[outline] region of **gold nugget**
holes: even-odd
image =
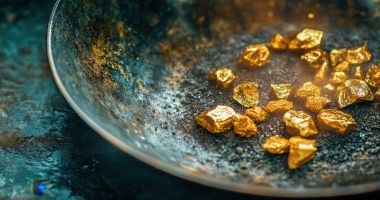
[[[288,165],[289,169],[296,169],[302,166],[306,163],[313,159],[315,154],[317,150],[316,142],[313,140],[306,139],[299,137],[293,137],[289,139],[290,148],[289,146]]]
[[[329,94],[335,91],[336,88],[333,84],[329,83],[326,85],[322,87],[324,88],[322,88],[324,92],[325,92]]]
[[[224,89],[230,86],[236,78],[237,77],[233,74],[231,70],[226,67],[222,67],[214,71],[211,71],[209,74],[209,79],[215,81],[217,86],[223,89]]]
[[[245,115],[246,115],[251,118],[254,122],[261,122],[265,121],[269,118],[269,114],[261,107],[255,106],[257,107],[247,109],[245,113]]]
[[[314,82],[318,84],[321,84],[325,82],[328,71],[328,62],[326,61],[317,71],[314,76]]]
[[[276,98],[281,99],[287,99],[290,95],[292,91],[292,87],[291,84],[270,84],[272,93]]]
[[[307,137],[317,135],[318,131],[312,118],[310,115],[302,111],[299,111],[291,110],[287,112],[286,112],[283,118],[283,121],[286,127],[286,131],[289,135],[294,136],[298,136]]]
[[[269,47],[273,50],[278,51],[282,51],[287,49],[289,41],[288,40],[288,39],[283,36],[279,34],[275,34],[271,39],[269,43]]]
[[[320,91],[319,87],[314,84],[311,82],[306,82],[296,91],[295,96],[296,98],[300,98],[305,99],[309,96],[320,96]]]
[[[349,63],[356,64],[362,64],[362,63],[370,61],[372,57],[372,55],[367,46],[365,44],[360,47],[356,49],[351,49],[347,51],[347,60]]]
[[[269,101],[265,107],[265,110],[270,113],[279,112],[281,112],[289,110],[293,108],[293,104],[292,102],[285,99],[280,99],[278,100],[273,100]]]
[[[309,29],[307,28],[296,34],[295,38],[292,39],[289,43],[288,47],[290,51],[297,52],[305,52],[312,49],[320,47],[322,42],[323,32],[319,30]]]
[[[349,62],[345,61],[343,61],[343,62],[334,67],[333,70],[336,72],[341,71],[345,72],[349,72],[350,70]]]
[[[253,120],[247,116],[239,114],[236,114],[233,118],[232,122],[234,129],[235,134],[239,135],[239,136],[248,138],[256,134],[257,132],[257,128]]]
[[[282,137],[278,135],[273,136],[268,138],[262,148],[272,154],[283,154],[289,151],[289,143],[288,139]]]
[[[332,72],[331,75],[329,82],[333,84],[337,85],[342,83],[349,78],[347,74],[348,73],[346,73],[342,71],[337,71],[339,72]]]
[[[318,121],[318,127],[324,130],[329,131],[335,132],[341,135],[343,135],[353,131],[355,129],[356,123],[355,119],[350,115],[341,111],[333,109],[325,109],[320,111],[317,117]]]
[[[238,64],[246,67],[253,68],[258,68],[266,65],[269,64],[270,60],[270,54],[268,48],[264,45],[266,44],[258,44],[256,45],[251,45],[245,48],[244,52],[243,53],[238,60]]]
[[[232,119],[235,114],[236,114],[234,110],[231,107],[219,105],[207,111],[202,112],[202,113],[195,118],[196,122],[201,126],[208,130],[209,132],[214,133],[218,133],[226,131],[231,129],[232,127]]]
[[[326,52],[320,49],[315,49],[317,50],[312,50],[302,55],[301,56],[301,60],[305,61],[310,67],[314,69],[318,69],[324,65],[328,65],[328,61]]]
[[[370,66],[366,75],[365,80],[370,86],[375,87],[380,87],[380,65],[372,65],[374,66]]]
[[[329,98],[320,96],[309,96],[311,97],[307,97],[307,99],[305,105],[306,108],[315,113],[317,113],[329,104],[331,103],[331,100]]]
[[[335,49],[331,50],[330,54],[330,58],[332,66],[334,67],[339,64],[346,60],[347,54],[347,49]]]
[[[259,94],[258,87],[258,83],[254,82],[242,82],[234,88],[233,93],[233,99],[237,101],[240,104],[245,107],[253,107],[257,105],[259,100]]]
[[[363,101],[372,101],[374,100],[374,96],[371,91],[371,90],[365,81],[358,79],[349,79],[351,80],[346,80],[342,85],[337,88],[336,95],[338,102],[338,104],[339,108],[343,108],[353,104],[356,103]]]
[[[362,69],[361,66],[357,66],[355,69],[354,74],[354,78],[357,79],[364,79],[364,74]]]

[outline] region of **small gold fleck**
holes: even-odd
[[[251,45],[245,48],[244,52],[242,54],[238,60],[238,65],[240,65],[251,68],[259,68],[269,64],[270,60],[270,53],[268,49],[265,44],[257,44],[255,45]]]
[[[306,139],[299,137],[293,137],[289,139],[290,148],[289,146],[288,165],[289,169],[296,169],[302,166],[314,158],[314,156],[317,150],[316,142],[313,140]]]
[[[261,122],[266,121],[269,117],[269,115],[267,111],[266,111],[261,107],[255,106],[257,107],[250,108],[246,110],[245,115],[246,115],[251,118],[254,122]]]
[[[259,98],[258,83],[254,82],[242,82],[234,88],[233,93],[233,99],[237,101],[240,104],[245,107],[254,107],[258,104]]]
[[[317,84],[321,84],[325,82],[326,81],[326,77],[329,69],[327,60],[316,72],[314,76],[314,82]]]
[[[236,77],[231,70],[226,67],[222,67],[218,69],[209,73],[209,79],[215,81],[217,86],[223,89],[228,88],[233,82],[236,78]]]
[[[287,49],[289,41],[288,40],[288,39],[278,33],[274,35],[269,42],[269,44],[268,46],[273,50],[278,51],[282,51]]]
[[[214,133],[218,133],[226,131],[231,129],[232,127],[232,119],[235,114],[236,114],[234,110],[231,107],[219,105],[209,110],[203,112],[195,118],[196,122],[201,126],[207,129],[209,132]]]
[[[334,49],[332,50],[331,50],[330,54],[330,58],[332,66],[334,67],[340,63],[341,63],[346,60],[347,54],[347,49]]]
[[[289,151],[289,143],[288,139],[282,137],[278,135],[273,136],[268,138],[262,148],[272,154],[283,154]]]
[[[289,43],[288,47],[290,51],[297,52],[305,52],[312,49],[320,47],[322,42],[323,32],[319,30],[310,29],[306,28],[307,29],[304,29],[300,32],[296,34],[295,38],[292,39]]]
[[[257,132],[257,128],[253,120],[247,116],[245,115],[237,114],[233,116],[232,124],[233,124],[235,134],[239,135],[239,136],[248,138],[256,134]]]
[[[363,101],[372,101],[374,100],[374,96],[366,82],[360,79],[349,79],[351,80],[346,80],[342,85],[338,87],[336,92],[336,96],[338,103],[339,108],[343,108],[356,103]]]
[[[272,100],[268,102],[264,109],[268,112],[270,113],[279,112],[287,111],[293,108],[293,104],[292,102],[285,99],[280,99],[276,100]]]
[[[362,63],[370,61],[372,57],[372,55],[367,46],[367,45],[364,44],[356,49],[351,49],[347,51],[347,61],[352,64],[362,64]]]
[[[368,70],[366,75],[365,80],[370,86],[375,87],[380,87],[380,65],[371,65]]]
[[[334,67],[333,70],[336,72],[341,71],[345,72],[349,72],[350,70],[349,62],[345,61],[343,61],[343,62]]]
[[[310,67],[314,69],[318,69],[324,65],[328,65],[328,61],[326,52],[320,49],[316,49],[306,52],[305,54],[301,55],[301,60],[307,63]]]
[[[347,74],[348,73],[346,73],[342,71],[337,71],[339,72],[332,72],[329,82],[336,85],[339,84],[343,83],[343,82],[349,78]]]
[[[310,19],[314,19],[315,18],[315,14],[313,13],[308,13],[307,17]]]
[[[331,103],[331,100],[329,98],[320,96],[309,96],[311,97],[307,97],[307,99],[305,105],[306,108],[315,113],[317,113],[324,108],[329,104]]]
[[[285,84],[271,84],[271,91],[274,96],[279,99],[287,99],[290,95],[292,91],[292,87],[291,84],[287,84],[287,83]]]
[[[306,82],[296,91],[295,96],[296,98],[300,98],[305,99],[309,96],[320,96],[320,91],[319,87],[314,84],[311,82]]]
[[[361,67],[362,66],[357,66],[355,69],[354,74],[354,78],[357,79],[364,79],[364,73]]]
[[[305,112],[301,111],[289,110],[291,111],[286,112],[283,118],[283,121],[286,127],[286,131],[289,135],[294,136],[298,136],[307,137],[317,135],[318,131],[315,125],[314,121],[310,115]]]

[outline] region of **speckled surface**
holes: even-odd
[[[342,47],[354,48],[363,42],[368,44],[375,58],[364,66],[378,61],[379,47],[377,36],[380,32],[378,22],[377,5],[369,1],[363,2],[322,1],[318,2],[289,1],[276,3],[258,1],[252,4],[248,1],[211,1],[206,3],[199,1],[184,2],[161,1],[95,1],[91,2],[62,0],[58,8],[52,25],[52,52],[58,75],[72,100],[92,122],[103,128],[100,132],[107,132],[130,148],[148,157],[144,160],[154,165],[176,168],[172,173],[181,172],[196,176],[206,177],[235,187],[244,186],[247,193],[256,186],[274,189],[298,190],[302,192],[315,188],[332,189],[339,187],[378,182],[380,178],[378,155],[380,139],[377,134],[380,127],[380,114],[377,103],[361,104],[345,109],[357,119],[359,125],[355,132],[345,137],[321,131],[317,138],[318,150],[314,159],[302,168],[292,171],[286,168],[286,156],[275,156],[266,154],[261,147],[266,137],[277,134],[285,134],[280,115],[272,116],[270,120],[259,125],[259,134],[249,139],[242,139],[229,132],[217,135],[209,134],[194,123],[194,117],[202,111],[216,104],[230,105],[242,113],[242,108],[231,99],[231,90],[220,91],[206,78],[209,71],[221,65],[230,66],[238,77],[236,84],[243,80],[256,81],[260,84],[260,105],[264,105],[269,99],[269,83],[287,82],[297,87],[303,82],[311,79],[312,72],[300,63],[299,55],[288,53],[272,53],[271,64],[258,70],[249,70],[236,67],[235,62],[242,49],[249,44],[265,42],[275,33],[292,34],[306,26],[322,29],[325,33],[323,48],[327,50]],[[306,17],[312,11],[317,17],[311,20]],[[302,102],[296,102],[296,109],[303,109]],[[265,9],[269,12],[259,12]]]
[[[0,6],[0,90],[1,94],[0,115],[0,170],[0,197],[6,198],[30,199],[34,197],[31,191],[31,182],[35,179],[47,179],[49,184],[48,193],[41,199],[176,199],[180,198],[191,199],[253,199],[251,197],[209,188],[176,178],[153,168],[134,159],[117,149],[101,138],[80,120],[67,104],[56,88],[48,68],[45,47],[45,33],[47,20],[53,5],[53,1],[34,1],[18,0],[16,1],[1,1]],[[330,148],[351,148],[363,142],[368,145],[359,150],[351,149],[358,154],[341,158],[338,153],[330,154],[328,159],[338,163],[355,158],[362,159],[358,168],[369,167],[368,163],[377,163],[370,159],[372,154],[376,156],[377,140],[368,140],[369,134],[378,131],[376,119],[369,111],[367,116],[360,118],[363,123],[362,129],[366,130],[367,134],[363,133],[343,139],[343,142],[335,140],[329,143]],[[257,143],[253,141],[241,141],[238,146],[226,145],[225,149],[229,155],[228,160],[236,160],[237,155],[251,154],[245,146]],[[199,136],[199,138],[209,137],[217,144],[224,145],[223,141],[229,139],[240,140],[230,134],[226,134],[221,137]],[[283,166],[284,157],[273,159],[266,155],[269,162]],[[365,195],[352,197],[377,199],[378,193],[372,193]],[[194,101],[184,102],[180,104],[194,106]],[[354,109],[350,112],[355,115],[364,115]],[[360,152],[365,152],[369,155],[368,159],[363,158]],[[363,179],[355,179],[360,182],[367,181],[369,177],[363,176]],[[372,110],[372,106],[360,105],[365,109]],[[202,78],[200,84],[205,85],[210,84]],[[198,98],[196,93],[185,99]],[[192,83],[181,82],[191,88]],[[247,171],[243,165],[238,167],[244,169],[239,173]],[[358,174],[369,173],[356,170]],[[249,35],[239,39],[249,38],[254,36]],[[343,185],[347,180],[340,178]],[[342,174],[347,169],[343,165]],[[372,177],[377,178],[375,170]],[[173,92],[167,96],[173,98]],[[179,129],[168,125],[168,129],[174,128]],[[203,110],[199,105],[196,109]],[[204,134],[200,128],[199,134]],[[190,151],[195,147],[189,146]],[[252,197],[256,199],[265,199],[257,197]],[[212,93],[216,95],[223,95],[218,93]],[[347,176],[349,180],[354,177]],[[324,160],[323,156],[318,160]],[[323,150],[320,155],[324,154]]]

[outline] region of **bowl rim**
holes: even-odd
[[[58,9],[61,2],[61,0],[56,0],[55,4],[52,10],[48,24],[47,31],[47,39],[46,43],[48,60],[53,77],[62,95],[75,112],[79,115],[81,119],[103,138],[107,140],[115,146],[138,160],[143,162],[159,170],[180,178],[203,185],[234,192],[263,196],[276,197],[326,197],[350,195],[374,191],[380,189],[380,181],[375,181],[370,183],[366,183],[354,185],[333,187],[307,188],[274,188],[266,186],[255,186],[231,182],[226,180],[221,180],[198,174],[191,173],[184,169],[173,166],[143,152],[138,149],[124,143],[94,121],[92,119],[86,112],[82,110],[69,94],[59,76],[54,59],[52,45],[52,37],[53,23]]]

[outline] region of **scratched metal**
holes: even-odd
[[[231,90],[218,90],[206,77],[210,70],[222,65],[230,66],[238,77],[236,83],[245,80],[258,81],[260,86],[260,106],[269,100],[269,83],[288,82],[295,86],[312,78],[310,71],[300,63],[299,55],[288,53],[272,53],[271,64],[259,70],[249,70],[236,67],[235,62],[242,49],[249,44],[266,42],[274,33],[292,34],[305,27],[319,28],[325,32],[323,48],[327,50],[344,47],[353,48],[363,43],[367,43],[374,56],[373,60],[362,67],[378,62],[380,45],[378,38],[380,31],[379,5],[372,1],[253,1],[112,1],[62,0],[52,18],[51,37],[52,63],[57,70],[58,84],[66,90],[69,101],[77,110],[82,117],[104,136],[113,135],[111,141],[134,156],[167,172],[198,182],[231,190],[255,194],[281,196],[322,196],[357,193],[378,188],[380,179],[379,155],[380,147],[380,113],[378,103],[368,103],[352,106],[345,110],[356,118],[358,126],[356,131],[342,138],[332,133],[322,132],[317,136],[318,152],[313,160],[298,170],[290,171],[286,166],[286,155],[276,156],[265,153],[261,147],[267,137],[277,134],[285,135],[280,116],[272,116],[270,120],[258,125],[259,134],[249,139],[240,138],[231,132],[215,135],[209,134],[194,123],[194,117],[202,111],[216,104],[226,104],[243,113],[242,108],[231,99]],[[301,102],[296,102],[296,109],[303,109]],[[307,17],[312,12],[316,17]]]

